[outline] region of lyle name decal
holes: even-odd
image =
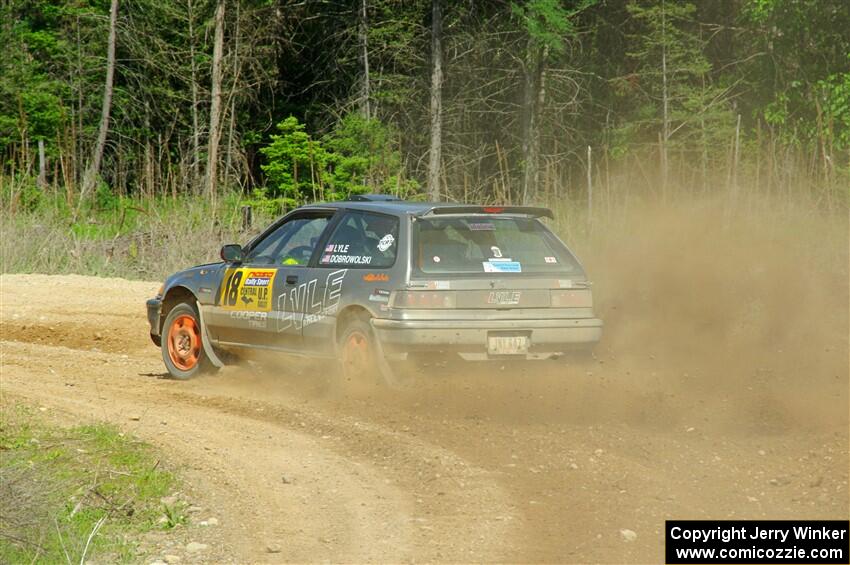
[[[313,279],[297,286],[279,295],[277,299],[277,309],[282,313],[277,322],[277,331],[281,332],[293,327],[297,330],[319,321],[328,316],[334,315],[338,309],[343,281],[348,269],[342,269],[328,273],[323,296],[316,296],[317,279]],[[304,312],[303,319],[294,314]]]

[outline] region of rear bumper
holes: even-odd
[[[150,333],[152,341],[159,347],[161,339],[160,341],[161,326],[160,322],[161,312],[162,300],[157,298],[146,300],[147,315],[150,328]]]
[[[488,335],[506,332],[527,334],[530,338],[529,354],[533,357],[547,357],[572,351],[592,349],[601,337],[603,322],[596,318],[573,319],[470,320],[406,320],[372,319],[372,325],[386,352],[391,355],[429,351],[449,351],[457,353],[466,358],[487,358]]]

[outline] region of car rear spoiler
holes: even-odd
[[[441,215],[493,214],[525,215],[533,217],[546,217],[554,219],[553,213],[550,209],[541,207],[519,206],[465,206],[449,205],[443,206],[437,205],[419,214],[420,217],[427,217]]]

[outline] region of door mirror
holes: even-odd
[[[238,244],[228,244],[221,247],[220,256],[223,261],[230,263],[241,262],[243,259],[242,247]]]

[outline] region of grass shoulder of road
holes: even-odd
[[[162,503],[179,485],[179,478],[161,465],[154,448],[110,425],[100,423],[63,427],[50,422],[36,409],[4,399],[0,404],[0,563],[49,562],[53,563],[110,562],[136,561],[144,555],[137,542],[145,533],[155,529],[169,529],[186,522],[184,503],[178,502],[171,505]]]

